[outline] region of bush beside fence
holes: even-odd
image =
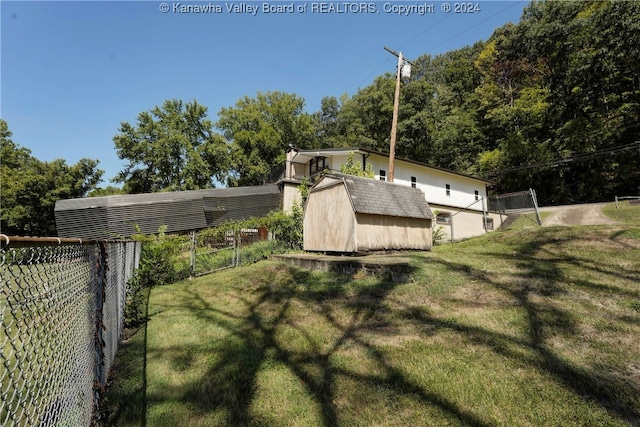
[[[77,239],[37,238],[11,238],[0,234],[3,246],[0,250],[0,362],[0,426],[77,426],[90,425],[97,417],[101,393],[104,387],[122,335],[128,282],[132,277],[140,259],[141,243],[131,241],[81,241]]]

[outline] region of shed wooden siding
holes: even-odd
[[[357,247],[361,250],[378,250],[382,249],[387,250],[391,249],[400,250],[404,249],[411,250],[432,250],[432,237],[431,220],[425,219],[394,217],[378,215],[364,214],[356,214],[357,240]]]
[[[312,187],[305,207],[304,222],[304,249],[310,251],[339,252],[352,252],[383,250],[402,250],[407,249],[430,250],[432,245],[432,232],[431,227],[433,215],[421,190],[369,179],[336,174],[329,176],[325,176]]]
[[[345,252],[356,252],[356,219],[350,200],[343,183],[339,182],[327,187],[315,189],[313,195],[309,197],[305,208],[303,244],[305,250],[312,251]]]

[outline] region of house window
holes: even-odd
[[[475,190],[475,200],[478,201],[479,199],[479,191],[477,190]]]
[[[487,218],[482,221],[486,221],[486,230],[494,230],[494,225],[493,218]]]
[[[327,158],[325,157],[317,157],[310,160],[310,176],[312,176],[323,171],[327,166]]]
[[[412,188],[416,188],[416,185],[417,181],[415,176],[412,176],[411,179],[411,186]]]
[[[447,212],[438,212],[436,216],[436,222],[437,224],[450,225],[451,223],[451,213]]]
[[[446,194],[446,196],[451,196],[451,185],[449,184],[445,184]]]
[[[380,178],[378,178],[382,181],[386,181],[386,171],[384,170],[380,170],[379,172]]]

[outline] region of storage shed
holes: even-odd
[[[151,234],[158,232],[160,226],[167,226],[167,232],[176,233],[191,231],[216,226],[230,220],[238,220],[264,216],[273,210],[280,208],[280,194],[277,185],[197,190],[109,196],[60,200],[56,202],[55,209],[56,224],[59,237],[66,237],[95,239],[121,237],[128,237],[135,233],[138,226],[142,233]]]
[[[418,189],[377,180],[340,174],[329,174],[319,179],[309,192],[304,214],[304,250],[311,251],[351,253],[382,250],[430,250],[432,246],[432,221],[434,217],[422,191]]]

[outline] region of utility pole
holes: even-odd
[[[398,57],[398,61],[395,90],[393,112],[391,133],[390,138],[388,182],[393,182],[394,178],[395,151],[397,127],[399,104],[400,86],[403,67],[406,62],[412,65],[411,62],[403,58],[402,52],[398,53],[386,47],[383,48],[390,53]]]

